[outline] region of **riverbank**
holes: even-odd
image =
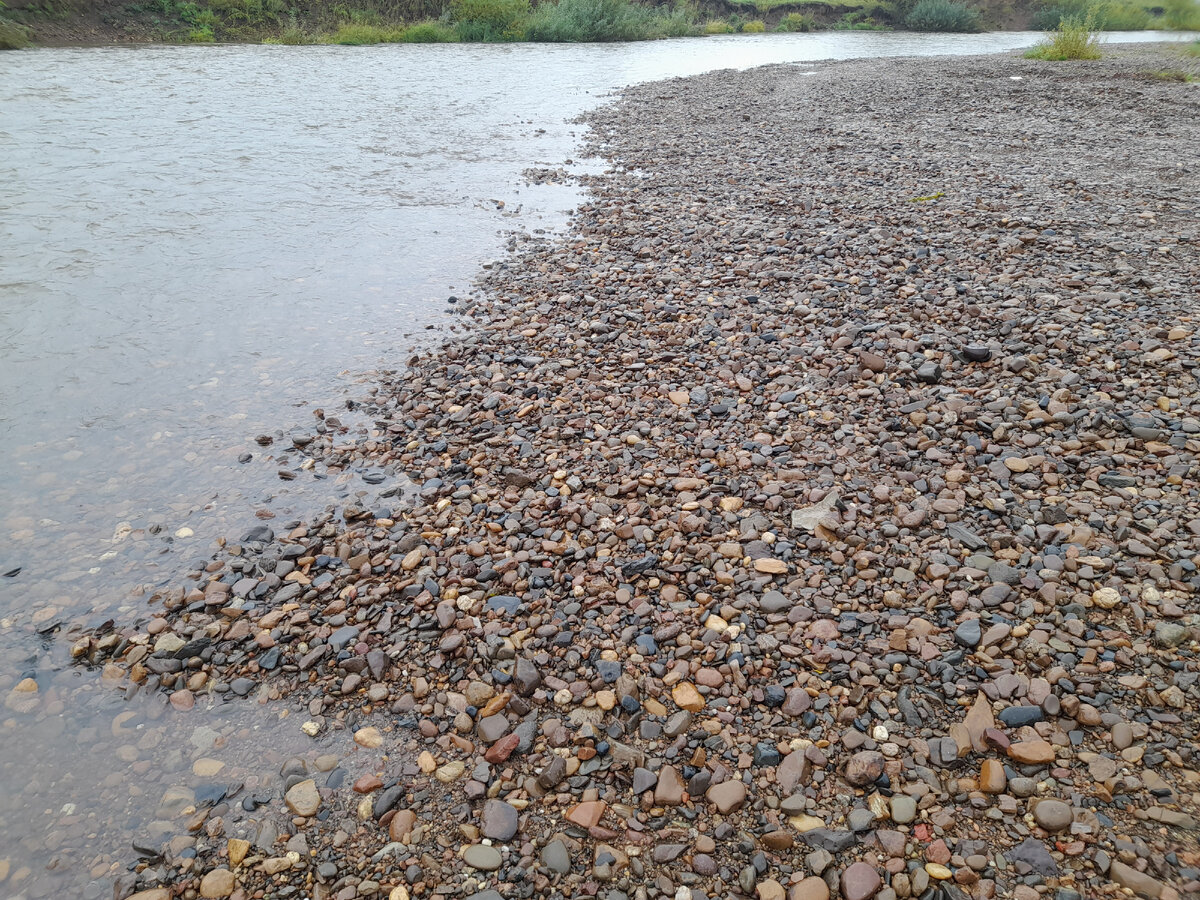
[[[1093,27],[1109,31],[1200,29],[1200,7],[1192,0],[1174,0],[1150,11],[1129,0],[1111,0],[1097,7],[1078,0],[1015,5],[994,0],[876,0],[870,4],[855,0],[712,0],[638,3],[627,0],[559,0],[535,4],[525,0],[367,0],[351,5],[314,0],[285,5],[277,0],[104,0],[88,3],[12,0],[0,6],[0,49],[15,49],[33,45],[52,47],[172,43],[179,44],[242,43],[363,45],[385,43],[506,42],[584,43],[637,41],[686,36],[871,30],[955,33],[1054,29],[1062,17],[1090,13]]]
[[[171,594],[146,629],[80,640],[76,653],[121,680],[168,692],[175,709],[262,692],[295,709],[296,728],[325,742],[283,766],[279,782],[243,792],[216,747],[197,760],[191,793],[164,797],[147,863],[118,893],[170,884],[208,896],[282,896],[299,888],[320,896],[828,896],[920,896],[932,879],[943,895],[1034,897],[1042,884],[1092,898],[1126,886],[1163,897],[1196,889],[1197,569],[1199,538],[1196,294],[1200,289],[1199,193],[1189,151],[1200,139],[1200,92],[1164,71],[1196,75],[1198,61],[1167,49],[1114,54],[1097,64],[1061,66],[1008,57],[861,61],[726,72],[635,88],[588,120],[614,172],[594,180],[569,234],[500,263],[462,308],[469,335],[410,361],[406,373],[363,399],[378,433],[352,445],[325,426],[301,437],[304,452],[335,476],[369,466],[419,483],[402,518],[347,505],[312,523],[252,530]]]

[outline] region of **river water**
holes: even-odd
[[[522,175],[528,168],[575,171],[581,128],[571,120],[628,84],[725,68],[860,57],[988,53],[1029,46],[1036,34],[935,35],[836,32],[806,35],[730,36],[624,45],[386,46],[364,48],[235,46],[58,49],[0,55],[0,497],[0,897],[111,896],[111,884],[137,856],[132,847],[162,838],[157,808],[165,790],[202,786],[196,758],[220,758],[223,779],[252,787],[289,753],[312,750],[283,707],[264,696],[177,713],[156,697],[133,696],[67,661],[72,633],[110,618],[127,625],[144,617],[147,599],[174,584],[187,566],[265,518],[286,522],[351,498],[372,508],[394,506],[396,486],[306,469],[288,434],[313,427],[316,408],[365,434],[346,402],[369,388],[373,371],[398,368],[413,349],[455,327],[448,297],[466,294],[484,262],[503,253],[508,237],[562,228],[579,194],[561,174],[534,187]],[[1162,40],[1163,34],[1110,35],[1110,40]]]

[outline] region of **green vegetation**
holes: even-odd
[[[455,32],[443,24],[433,21],[426,21],[409,27],[403,31],[400,41],[406,43],[448,43],[456,40]]]
[[[3,2],[0,2],[0,50],[6,50],[21,49],[29,46],[31,42],[28,28],[20,23],[12,20],[4,15],[6,8]]]
[[[1200,41],[1197,41],[1184,48],[1183,52],[1186,55],[1194,57],[1200,57]]]
[[[1035,13],[1031,25],[1037,30],[1054,31],[1064,18],[1084,18],[1092,14],[1098,31],[1143,30],[1154,26],[1154,21],[1149,11],[1134,0],[1058,0],[1053,4],[1044,6]]]
[[[952,0],[919,0],[905,19],[905,26],[913,31],[932,32],[971,33],[980,31],[981,27],[978,12]]]
[[[503,42],[518,41],[561,42],[630,41],[705,34],[805,33],[820,30],[880,30],[898,28],[930,32],[974,32],[1012,18],[1013,4],[979,0],[705,0],[705,17],[698,16],[697,0],[108,0],[99,13],[104,25],[127,39],[201,43],[251,40],[288,45],[327,43],[353,46],[383,43]],[[1054,34],[1032,54],[1044,58],[1076,58],[1071,44],[1085,23],[1091,31],[1200,27],[1200,0],[1029,0],[1036,6],[1035,25]],[[86,8],[86,0],[24,0],[20,10],[5,10],[0,0],[0,48],[27,46],[40,23],[71,20]]]
[[[1196,0],[1162,0],[1163,14],[1163,22],[1167,28],[1174,30],[1200,30],[1200,2]]]
[[[1184,71],[1175,69],[1147,72],[1149,78],[1156,81],[1183,83],[1190,83],[1198,81],[1197,77],[1190,74]]]
[[[789,12],[781,19],[775,30],[779,32],[807,33],[818,29],[815,20],[810,14],[803,13]]]
[[[1056,0],[1037,9],[1031,24],[1035,29],[1051,31],[1056,29],[1062,20],[1070,18],[1082,19],[1091,14],[1097,31],[1133,31],[1149,29],[1188,30],[1200,30],[1200,0]]]
[[[548,42],[604,42],[642,40],[695,33],[694,18],[688,9],[681,7],[669,11],[637,5],[626,0],[559,0],[555,3],[543,3],[531,15],[524,30],[525,40]]]
[[[910,198],[908,202],[918,203],[922,203],[934,201],[945,196],[943,191],[938,191],[933,194],[929,195]]]
[[[451,14],[459,39],[464,41],[489,42],[518,41],[524,39],[524,24],[530,13],[529,0],[451,0]]]
[[[1061,19],[1056,29],[1048,34],[1044,40],[1025,53],[1026,58],[1054,61],[1083,60],[1092,60],[1101,58],[1100,44],[1094,15],[1090,13],[1085,17],[1072,16]]]
[[[403,38],[404,28],[348,23],[342,25],[323,42],[349,46],[358,46],[400,42]]]
[[[891,30],[889,26],[878,21],[875,17],[868,13],[859,11],[860,12],[847,12],[832,26],[834,30],[847,31],[884,31]]]

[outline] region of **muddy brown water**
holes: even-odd
[[[129,694],[68,660],[72,633],[107,620],[130,625],[224,534],[235,538],[262,521],[278,525],[351,500],[375,509],[396,506],[402,483],[364,471],[326,478],[319,468],[307,469],[291,435],[313,430],[316,408],[339,417],[354,437],[370,430],[345,404],[369,386],[373,371],[398,368],[413,348],[454,328],[447,297],[467,294],[482,264],[503,252],[505,235],[561,229],[579,195],[569,182],[528,185],[520,174],[528,168],[575,170],[581,128],[570,121],[624,85],[722,68],[860,57],[996,52],[1030,45],[1034,34],[943,35],[830,33],[693,39],[615,46],[156,47],[47,50],[0,56],[0,469],[0,737],[0,895],[15,898],[110,896],[112,882],[136,860],[138,846],[164,839],[159,804],[219,785],[255,792],[291,753],[348,752],[349,738],[328,734],[319,748],[298,729],[302,719],[262,690],[228,704],[205,695],[189,713],[174,711],[160,697]],[[1135,34],[1109,40],[1162,40],[1162,34]]]

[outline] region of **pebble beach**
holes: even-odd
[[[151,617],[76,637],[71,654],[119,693],[161,697],[162,714],[184,724],[195,706],[252,705],[287,723],[289,748],[262,747],[270,779],[221,757],[221,740],[195,749],[191,782],[153,785],[158,811],[115,882],[114,900],[187,898],[635,898],[797,900],[1179,898],[1200,893],[1200,569],[1200,172],[1200,60],[1165,47],[1111,49],[1101,62],[1052,64],[1010,56],[859,60],[728,71],[634,87],[587,117],[592,152],[608,161],[564,234],[515,240],[470,296],[455,298],[458,333],[363,393],[354,408],[375,423],[369,437],[350,433],[331,408],[286,439],[325,474],[380,471],[411,485],[386,508],[343,504],[308,522],[253,522],[151,604]],[[37,684],[20,681],[5,693],[5,716],[38,716]]]

